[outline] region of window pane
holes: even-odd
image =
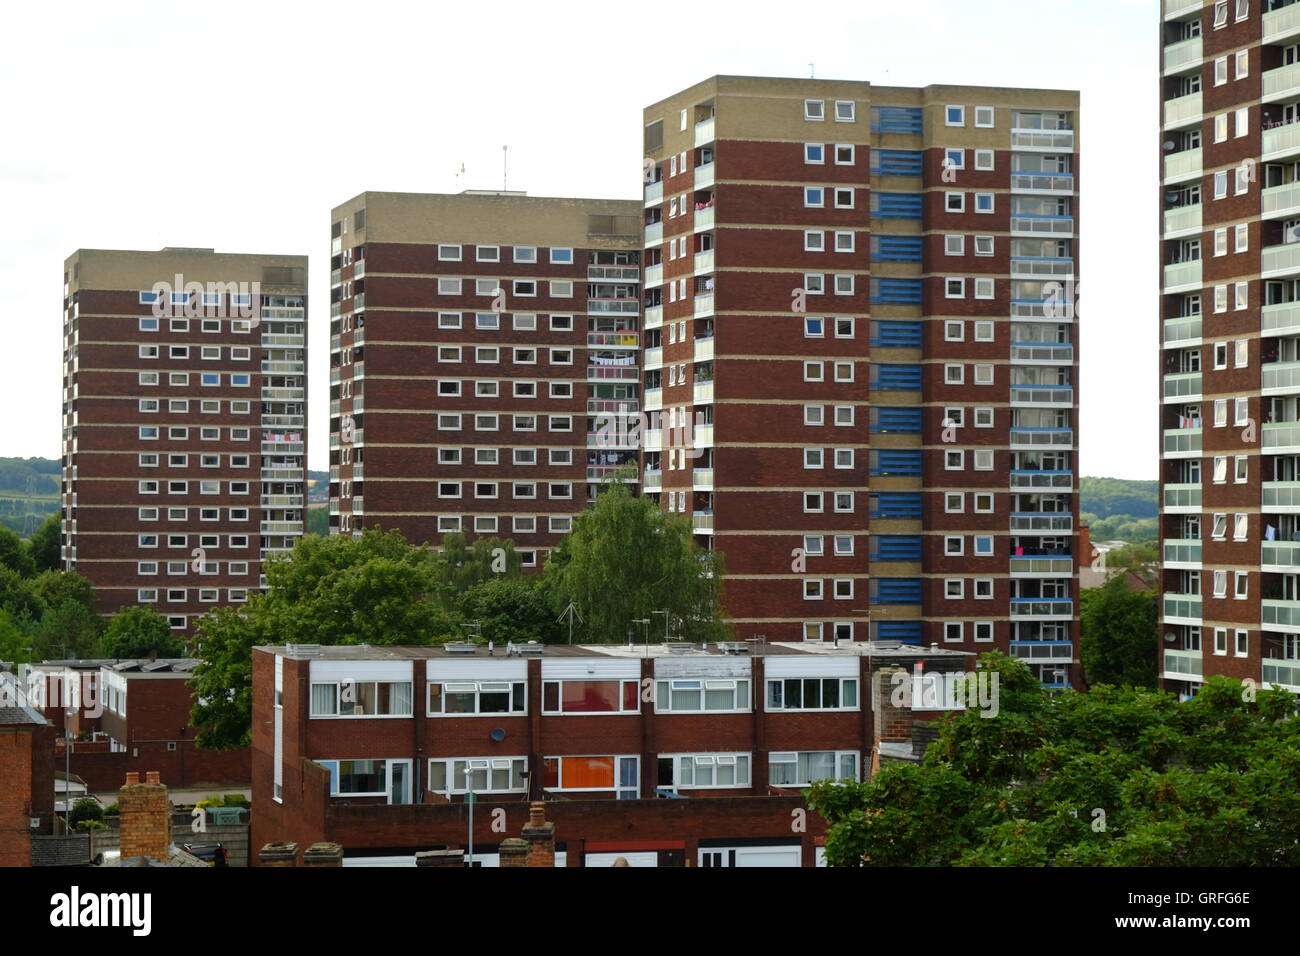
[[[852,707],[857,706],[857,680],[844,680],[842,683],[842,706],[847,707]]]
[[[614,789],[614,757],[571,757],[562,759],[562,785],[564,789]]]
[[[481,692],[479,696],[479,713],[507,713],[510,709],[510,692]]]
[[[621,690],[619,681],[562,681],[561,685],[562,707],[563,712],[618,712]]]
[[[432,761],[430,764],[430,775],[429,786],[432,791],[446,792],[447,784],[446,778],[447,772],[447,766],[445,762],[441,761]]]
[[[475,694],[471,692],[447,692],[445,696],[445,713],[460,713],[471,714],[475,712]]]
[[[313,684],[311,691],[311,714],[316,715],[334,715],[338,714],[337,705],[337,685],[331,684]]]
[[[735,708],[735,690],[728,689],[726,690],[705,690],[705,710],[730,710]]]
[[[825,708],[839,708],[839,681],[832,679],[822,680],[822,695],[821,706]]]
[[[784,682],[785,702],[785,708],[798,708],[802,706],[802,682],[797,679],[789,679]]]
[[[671,710],[676,711],[696,711],[700,710],[701,691],[697,689],[672,689],[671,694]]]
[[[818,708],[820,706],[820,687],[821,681],[818,679],[803,679],[803,706],[806,708]]]

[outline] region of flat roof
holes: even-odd
[[[297,660],[387,660],[495,658],[519,657],[560,658],[582,657],[649,658],[792,656],[805,655],[841,657],[912,658],[960,658],[976,656],[973,652],[892,641],[845,642],[838,645],[827,642],[777,642],[738,641],[701,644],[674,642],[650,644],[530,644],[523,654],[514,655],[512,649],[521,645],[495,644],[491,649],[486,645],[452,643],[447,645],[260,645],[256,650]]]

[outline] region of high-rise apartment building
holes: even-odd
[[[1243,0],[1163,0],[1161,57],[1162,331],[1161,511],[1162,571],[1161,675],[1165,687],[1189,695],[1208,677],[1219,674],[1300,690],[1300,4]]]
[[[210,249],[167,248],[157,252],[80,249],[65,261],[63,300],[62,508],[64,565],[92,581],[101,614],[134,604],[154,606],[179,631],[189,631],[198,617],[220,605],[239,604],[263,584],[261,566],[266,555],[291,549],[303,531],[306,441],[306,256],[219,254]]]
[[[448,532],[513,539],[526,568],[538,568],[603,482],[628,465],[635,481],[635,429],[615,428],[608,416],[639,413],[640,202],[529,197],[518,192],[470,192],[448,195],[365,192],[332,211],[330,531],[351,534],[373,526],[401,530],[409,541],[439,544]]]
[[[1026,660],[1047,684],[1070,684],[1077,676],[1077,387],[1078,93],[1065,91],[947,86],[904,89],[853,82],[717,76],[646,108],[644,400],[650,419],[643,456],[643,488],[669,511],[690,513],[699,541],[727,556],[727,604],[739,637],[762,634],[769,640],[896,639],[976,651],[996,647]]]

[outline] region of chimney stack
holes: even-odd
[[[166,787],[161,783],[158,772],[147,772],[146,782],[141,783],[139,772],[128,772],[126,776],[126,784],[119,790],[120,832],[120,855],[122,860],[145,856],[164,862],[169,859],[171,846],[171,808]]]
[[[522,837],[529,844],[524,865],[528,867],[555,867],[555,824],[545,820],[544,802],[537,801],[530,804],[529,823],[522,829]]]
[[[880,768],[882,750],[899,749],[886,746],[882,748],[882,744],[906,745],[909,751],[912,743],[913,721],[911,698],[913,690],[912,675],[905,667],[887,667],[882,667],[875,673],[872,687],[874,719],[871,766],[871,775],[875,774]],[[904,703],[899,707],[894,700],[896,692],[905,692],[901,694]]]

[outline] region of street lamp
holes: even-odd
[[[665,617],[665,643],[669,640],[670,611],[667,608],[662,610],[652,610],[649,614],[663,614]]]

